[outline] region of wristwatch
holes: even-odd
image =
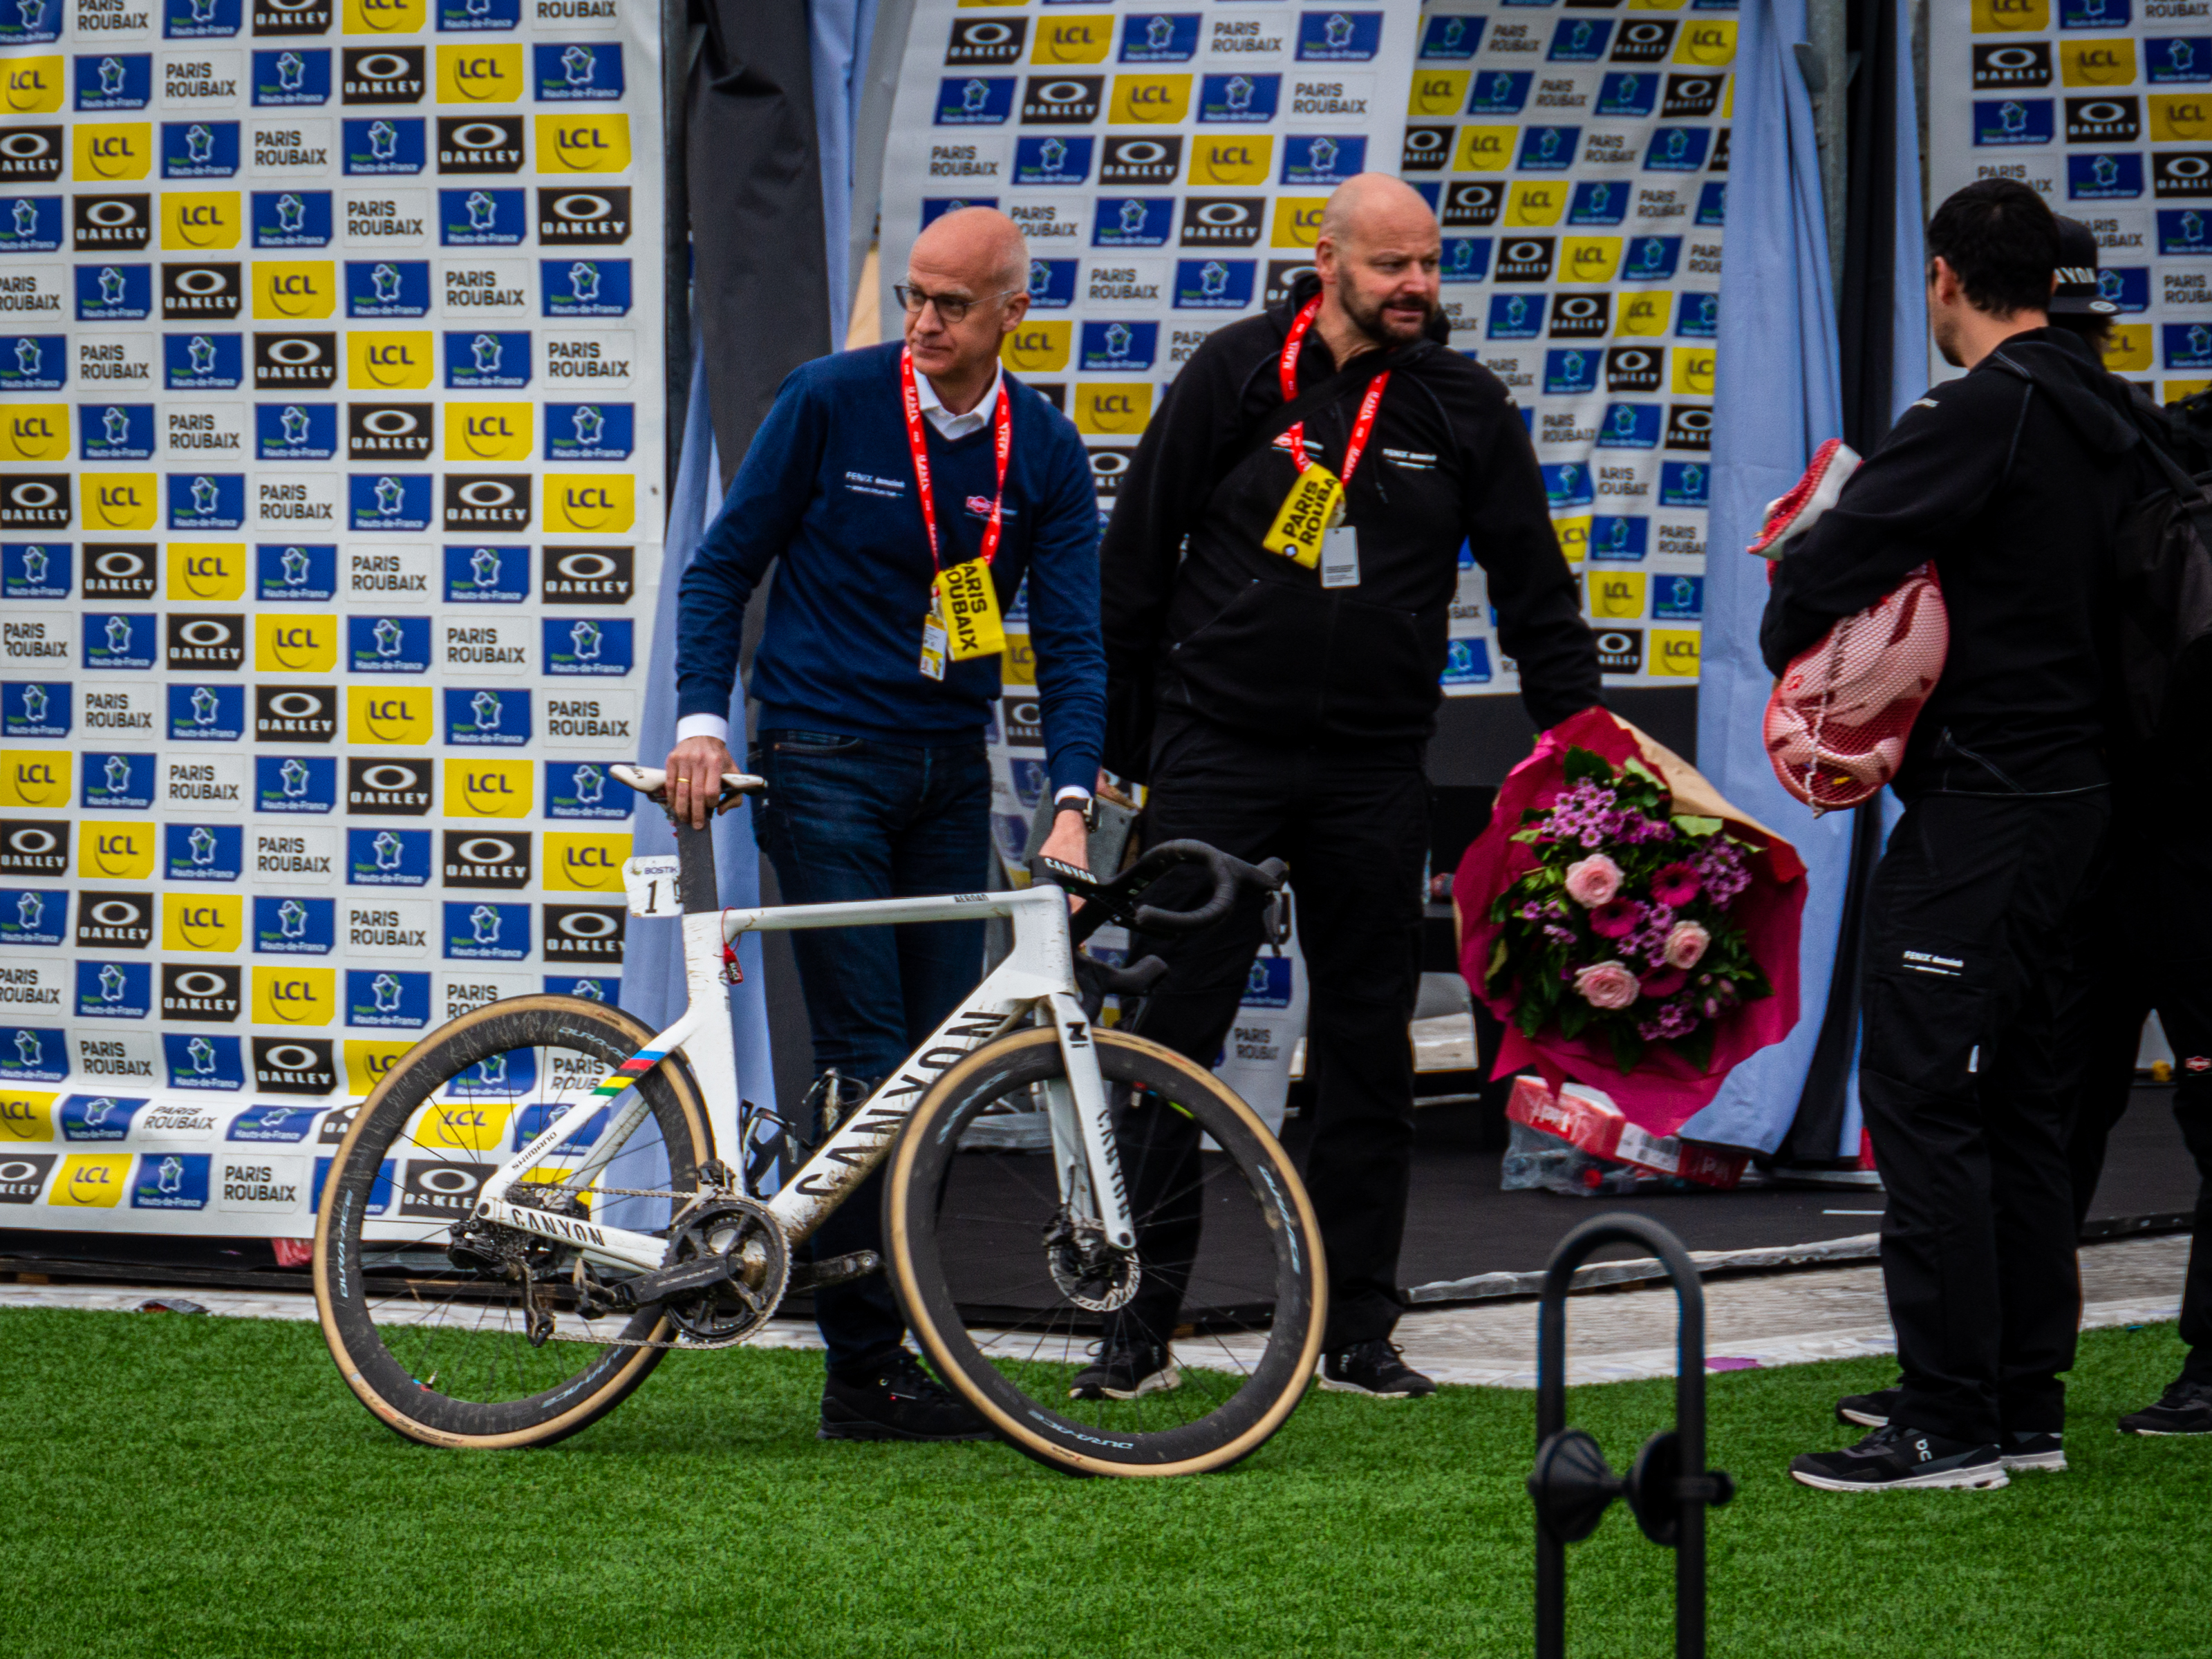
[[[1097,823],[1097,799],[1096,795],[1087,795],[1081,797],[1071,797],[1060,799],[1055,803],[1054,815],[1074,811],[1082,817],[1086,831],[1095,830]]]

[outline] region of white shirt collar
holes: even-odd
[[[944,439],[957,440],[988,423],[1001,391],[1002,368],[995,365],[991,386],[969,411],[957,416],[946,409],[927,374],[916,374],[916,392],[921,412]]]

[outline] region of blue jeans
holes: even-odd
[[[990,887],[990,769],[983,742],[917,748],[814,731],[761,731],[749,767],[769,785],[758,828],[786,902],[804,904],[976,891]],[[983,924],[980,921],[798,931],[791,934],[811,1032],[816,1066],[875,1083],[897,1067],[975,986],[982,974]],[[866,1370],[902,1343],[907,1329],[885,1274],[878,1273],[816,1291],[817,1318],[832,1370]],[[882,1249],[880,1170],[846,1199],[812,1237],[820,1256]]]

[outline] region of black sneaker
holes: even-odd
[[[1903,1393],[1902,1388],[1892,1388],[1863,1395],[1847,1395],[1838,1399],[1835,1407],[1835,1417],[1838,1422],[1870,1428],[1880,1428],[1887,1426]]]
[[[825,1381],[817,1437],[825,1440],[952,1442],[992,1440],[997,1436],[969,1406],[939,1386],[909,1350],[901,1347],[869,1371],[844,1376],[831,1371]]]
[[[1076,1400],[1133,1400],[1147,1394],[1175,1389],[1180,1386],[1181,1374],[1169,1344],[1142,1340],[1110,1339],[1102,1343],[1099,1355],[1072,1380],[1067,1397]]]
[[[2062,1472],[2068,1468],[2060,1432],[2007,1431],[2000,1444],[2001,1462],[2007,1472],[2037,1471]]]
[[[2118,1419],[2119,1431],[2137,1436],[2185,1436],[2212,1433],[2212,1385],[2181,1379],[2168,1386],[2156,1404]]]
[[[1422,1397],[1434,1394],[1436,1386],[1432,1380],[1405,1365],[1399,1357],[1401,1350],[1383,1338],[1353,1344],[1326,1354],[1321,1373],[1321,1387],[1328,1390],[1354,1392],[1382,1398]]]
[[[1854,1446],[1830,1453],[1801,1455],[1790,1464],[1790,1474],[1797,1482],[1822,1490],[1841,1492],[1928,1488],[1995,1489],[2009,1484],[1997,1446],[1953,1441],[1898,1425],[1875,1430]]]

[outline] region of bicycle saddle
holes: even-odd
[[[608,769],[618,781],[654,800],[665,804],[666,770],[629,763],[616,763]],[[766,791],[767,781],[757,775],[732,771],[722,774],[723,790],[716,804],[718,811],[726,811],[746,794]]]

